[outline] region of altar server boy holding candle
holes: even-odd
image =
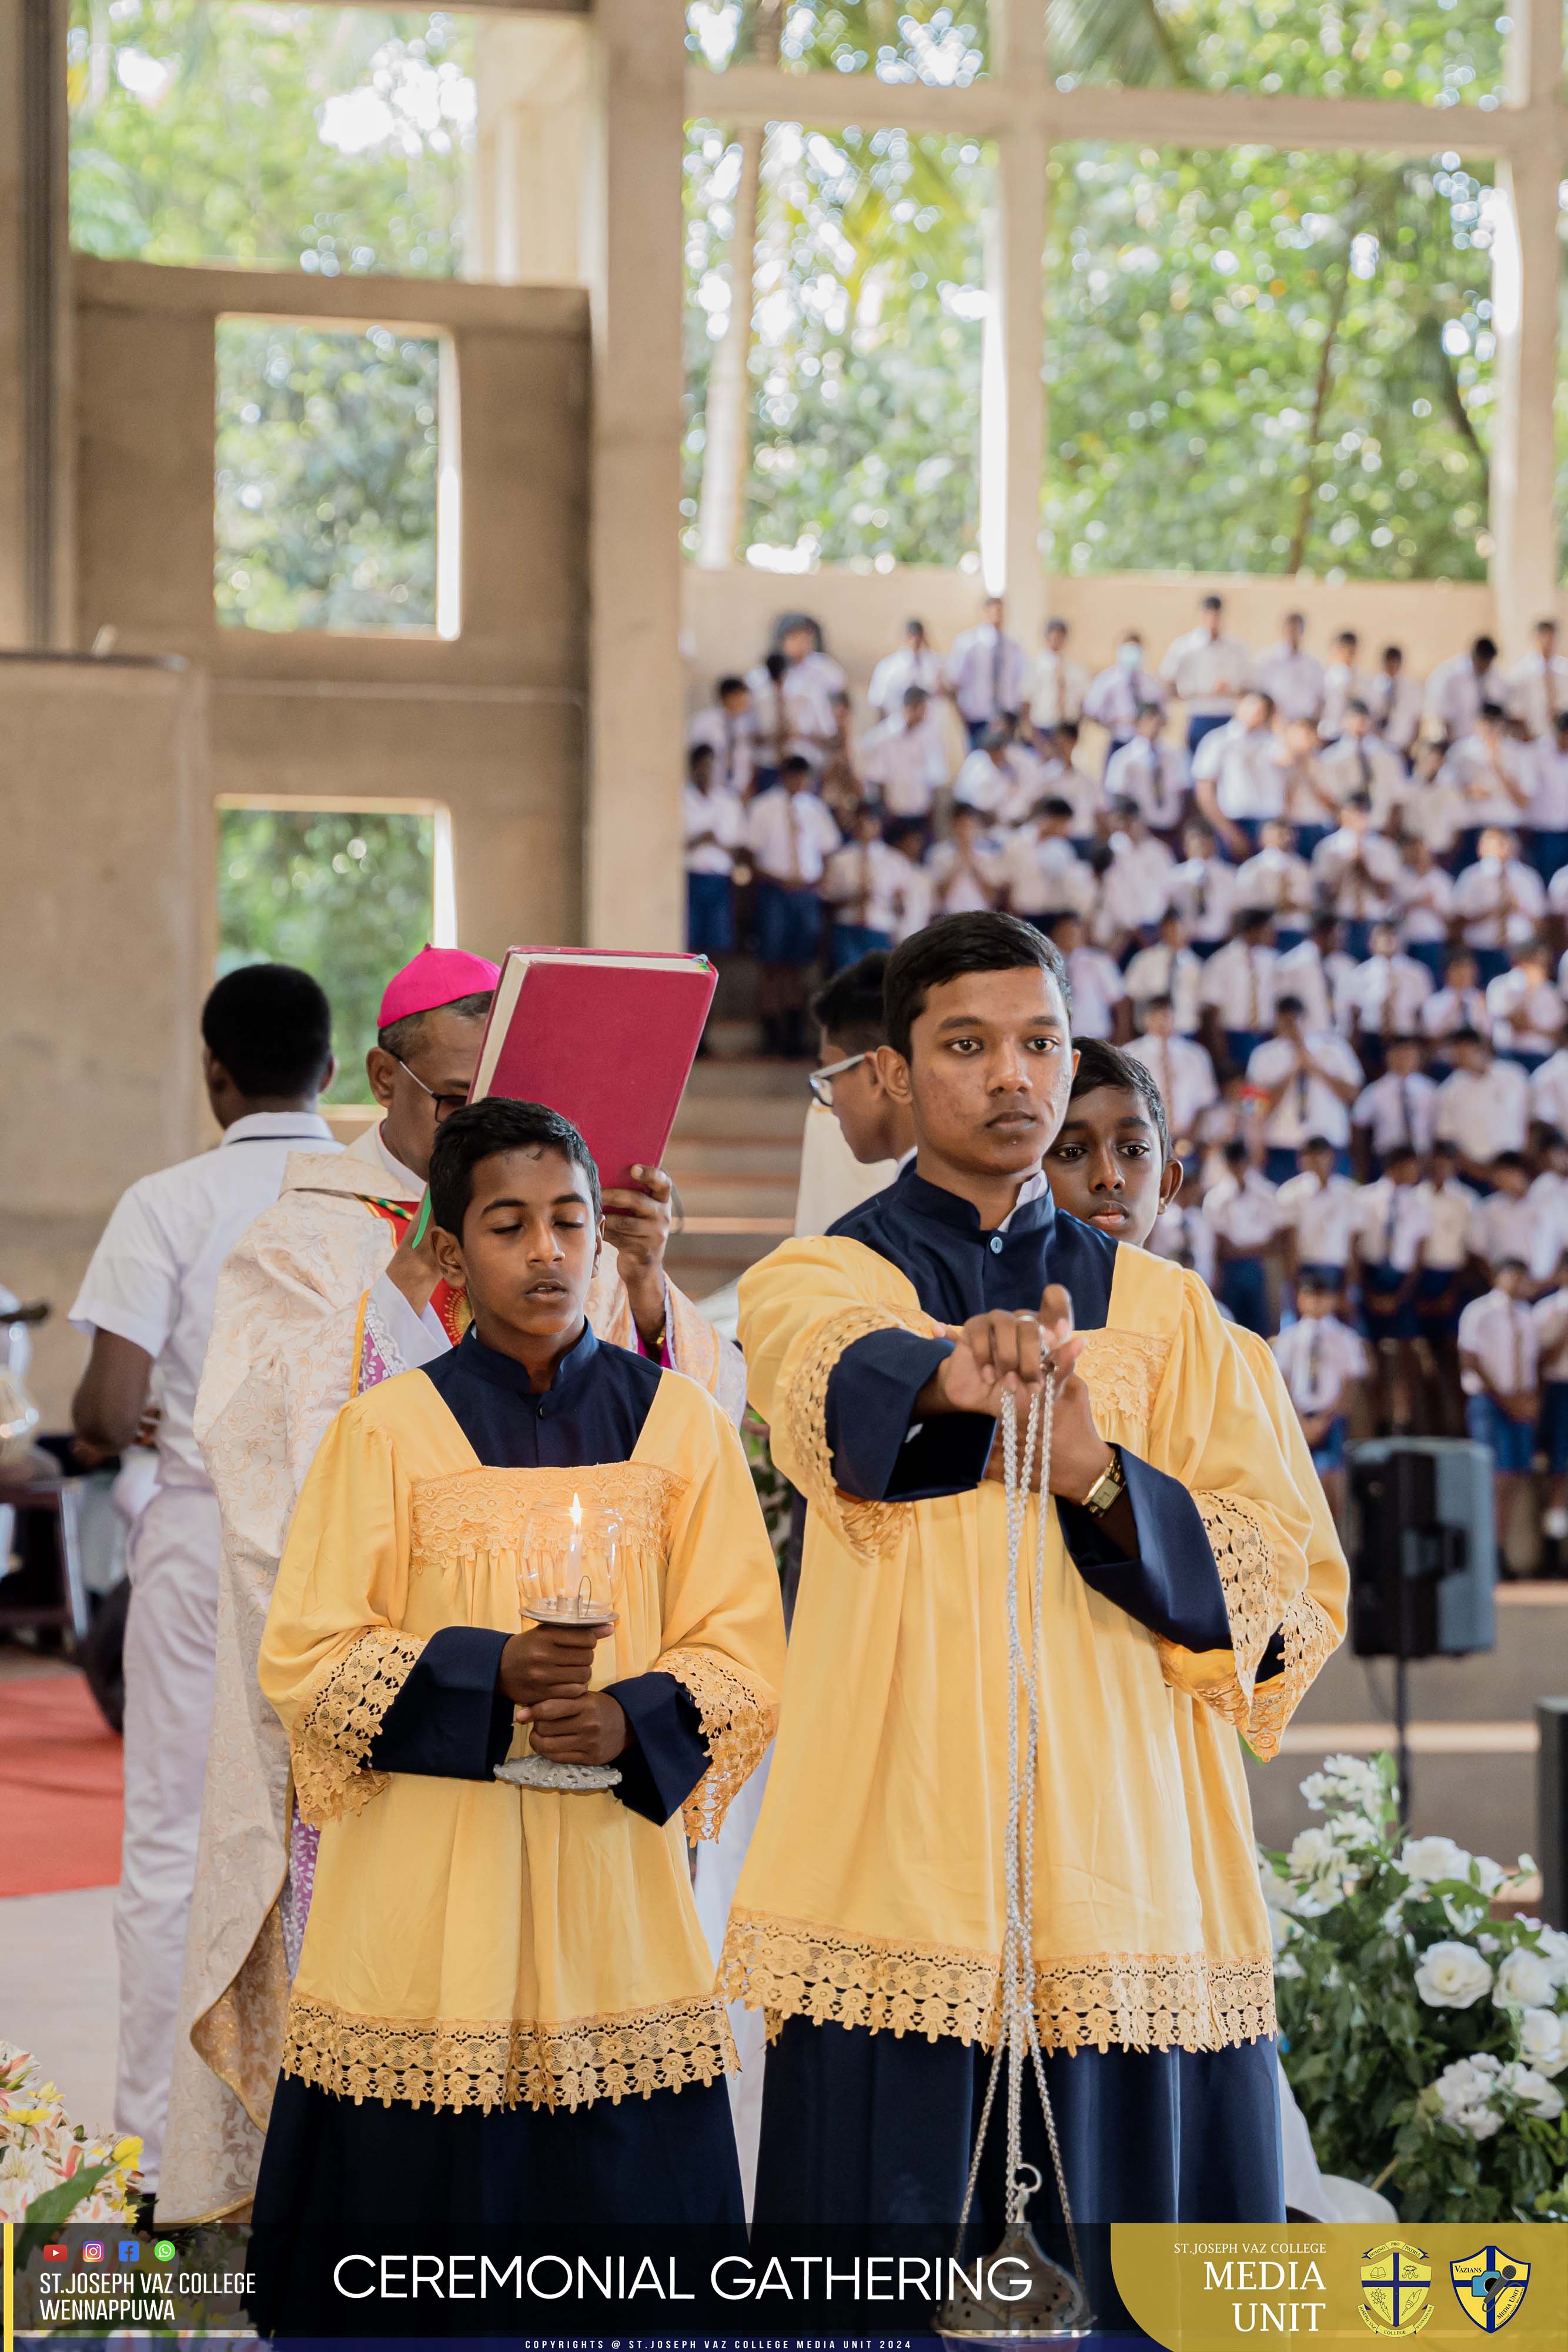
[[[601,1244],[599,1176],[578,1130],[543,1107],[492,1098],[456,1111],[440,1128],[430,1171],[437,1260],[473,1307],[473,1328],[445,1357],[372,1388],[340,1412],[319,1448],[296,1510],[261,1648],[260,1682],[287,1729],[298,1801],[323,1835],[256,2197],[256,2220],[275,2247],[302,2221],[327,2231],[380,2222],[740,2221],[740,2189],[724,2080],[733,2048],[691,1894],[685,1840],[711,1836],[772,1733],[784,1646],[777,1571],[742,1448],[724,1412],[697,1383],[596,1338],[583,1308]],[[622,1518],[614,1625],[519,1627],[518,1562],[529,1511],[577,1496]],[[494,1769],[528,1747],[560,1761],[615,1765],[620,1785],[588,1794],[502,1785]],[[266,2315],[288,2333],[287,2294]]]

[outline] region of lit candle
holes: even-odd
[[[579,1613],[582,1613],[585,1605],[587,1580],[581,1570],[581,1539],[582,1510],[579,1496],[574,1492],[570,1511],[571,1530],[567,1567],[566,1591],[570,1605],[575,1606]]]

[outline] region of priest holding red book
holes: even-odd
[[[280,1199],[250,1227],[225,1266],[194,1427],[222,1509],[224,1552],[214,1725],[159,2210],[169,2222],[224,2218],[250,2200],[277,2073],[290,1980],[298,1964],[315,1866],[316,1837],[292,1801],[287,1741],[256,1680],[261,1637],[292,1512],[319,1442],[339,1409],[385,1378],[442,1360],[467,1329],[467,1304],[444,1280],[430,1234],[414,1242],[434,1140],[444,1123],[468,1097],[498,976],[497,964],[460,950],[426,948],[387,985],[366,1073],[382,1116],[344,1153],[292,1157]],[[689,1375],[738,1421],[745,1395],[742,1360],[664,1275],[672,1187],[660,1169],[604,1194],[604,1252],[587,1297],[588,1321],[601,1339]]]

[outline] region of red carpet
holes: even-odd
[[[0,1897],[111,1885],[119,1880],[122,1808],[121,1742],[99,1715],[84,1679],[77,1673],[44,1673],[0,1678]]]

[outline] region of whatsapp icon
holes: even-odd
[[[173,2242],[167,2239],[160,2239],[154,2242],[153,2251],[155,2258],[162,2262],[171,2262],[174,2260],[176,2251]]]

